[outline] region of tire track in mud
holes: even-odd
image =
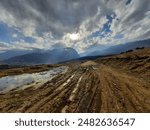
[[[53,102],[57,99],[54,99],[61,94],[66,92],[68,90],[64,88],[67,86],[65,85],[71,85],[70,82],[72,78],[73,78],[75,74],[70,75],[67,79],[66,79],[61,82],[63,83],[61,83],[57,86],[53,87],[51,94],[50,94],[46,96],[41,100],[39,101],[35,104],[33,105],[35,106],[31,106],[31,108],[26,111],[28,112],[32,112],[33,110],[37,112],[39,111],[40,112],[43,107],[44,106],[49,102],[52,100]]]
[[[145,105],[143,100],[145,96],[144,96],[144,92],[148,97],[149,95],[150,94],[146,93],[146,90],[141,87],[142,85],[138,80],[133,77],[127,76],[125,74],[121,73],[116,73],[116,71],[114,72],[108,68],[108,70],[104,73],[105,75],[105,81],[102,83],[107,82],[108,85],[105,86],[109,87],[107,91],[111,92],[111,94],[108,94],[112,96],[112,99],[116,102],[111,102],[111,104],[116,104],[115,105],[115,107],[112,105],[111,106],[113,107],[107,106],[107,108],[115,108],[115,113],[116,112],[141,112],[146,111],[144,112],[150,111],[149,107],[146,106],[148,105]],[[113,109],[111,109],[110,113],[111,111],[112,113]],[[109,112],[109,111],[110,110],[106,111]],[[138,92],[140,91],[141,93]],[[141,94],[142,92],[143,94]],[[103,99],[102,101],[104,101]]]
[[[76,112],[74,113],[80,112],[84,112],[82,113],[89,112],[150,112],[150,87],[145,86],[150,84],[149,83],[136,78],[131,75],[128,75],[115,69],[102,64],[99,64],[95,66],[88,66],[76,68],[69,71],[64,74],[60,74],[51,80],[47,82],[38,88],[28,88],[24,90],[12,91],[8,93],[0,95],[0,112]]]

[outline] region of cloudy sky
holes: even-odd
[[[0,0],[0,52],[15,49],[24,49],[31,50],[35,48],[44,49],[48,49],[56,47],[71,47],[75,49],[80,53],[82,53],[94,45],[110,46],[123,43],[140,40],[146,39],[150,38],[150,0]]]

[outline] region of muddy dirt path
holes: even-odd
[[[0,94],[0,112],[150,112],[150,84],[144,80],[135,77],[127,74],[118,70],[107,66],[102,64],[98,64],[94,65],[89,65],[70,70],[66,74],[61,74],[44,84],[39,88],[35,89],[34,87],[28,88],[23,91],[21,90],[13,90],[5,94]]]

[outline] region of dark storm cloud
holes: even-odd
[[[133,24],[135,22],[136,24],[136,22],[141,20],[145,17],[145,13],[148,11],[150,11],[150,2],[147,0],[142,0],[142,2],[138,3],[136,7],[137,9],[136,10],[132,9],[134,10],[129,14],[131,15],[128,15],[128,18],[127,16],[125,20],[124,23],[129,24]]]
[[[10,32],[10,36],[4,39],[9,39],[12,41],[11,37],[17,36],[18,40],[12,43],[5,40],[0,41],[1,43],[6,43],[4,46],[0,45],[0,49],[5,48],[10,45],[10,48],[38,48],[43,49],[65,47],[72,47],[78,51],[83,52],[95,43],[100,44],[108,45],[112,44],[118,44],[122,43],[150,38],[150,25],[149,27],[150,19],[150,4],[149,0],[0,0],[0,22],[7,25],[7,28],[2,27]],[[25,41],[23,37],[28,37],[33,39],[33,42]],[[78,40],[74,40],[71,36],[73,34],[78,36]],[[112,17],[115,16],[111,23],[108,17]],[[11,28],[16,29],[15,33],[11,32]],[[123,36],[116,40],[116,36],[121,36],[119,35]],[[91,34],[96,34],[96,36],[91,36]],[[100,37],[100,34],[104,35],[104,37]],[[108,35],[108,28],[110,33]],[[3,40],[3,36],[1,36]]]
[[[56,35],[60,36],[64,33],[66,32],[70,32],[76,29],[78,29],[79,26],[82,22],[84,20],[87,18],[91,17],[97,13],[97,9],[99,4],[100,4],[99,0],[0,0],[0,5],[11,14],[12,14],[18,24],[23,24],[24,22],[22,21],[27,20],[31,21],[36,25],[36,29],[42,31],[42,32],[46,31],[50,31]]]

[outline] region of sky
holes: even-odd
[[[0,0],[0,52],[4,52],[9,50],[18,49],[24,50],[43,49],[50,49],[60,47],[71,47],[75,49],[80,53],[83,53],[94,46],[111,46],[124,43],[141,40],[148,39],[150,38],[150,0]]]

